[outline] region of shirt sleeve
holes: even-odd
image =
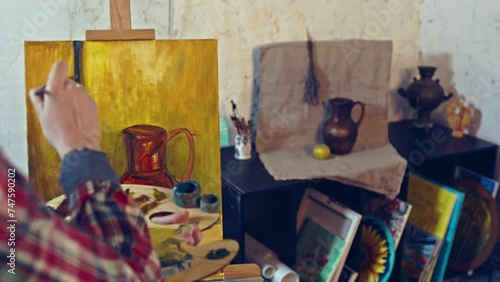
[[[90,150],[77,150],[66,155],[62,162],[60,180],[65,194],[68,199],[71,221],[67,222],[61,217],[49,211],[45,204],[31,188],[24,177],[0,155],[0,189],[3,194],[0,198],[0,236],[2,244],[0,248],[0,256],[8,258],[7,270],[0,272],[0,281],[25,281],[38,280],[61,281],[162,281],[161,270],[157,256],[153,248],[145,221],[140,210],[121,189],[117,178],[104,153]]]

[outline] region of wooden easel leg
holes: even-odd
[[[111,30],[86,30],[86,39],[90,41],[101,41],[124,40],[155,40],[155,29],[139,29],[135,30],[131,28],[131,19],[130,0],[110,0],[110,6]]]

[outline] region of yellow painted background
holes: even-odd
[[[126,154],[122,129],[135,124],[151,124],[161,126],[167,130],[183,127],[190,129],[195,135],[195,159],[194,168],[191,178],[201,184],[202,193],[213,193],[221,197],[220,172],[220,158],[217,45],[217,40],[159,40],[155,41],[131,41],[83,42],[82,67],[83,84],[97,102],[101,129],[101,147],[107,154],[118,176],[122,175],[126,168]],[[30,181],[46,201],[63,193],[58,182],[60,160],[55,150],[45,141],[32,106],[27,98],[27,115],[29,170]],[[44,83],[52,63],[58,59],[66,60],[73,71],[73,42],[25,42],[26,90]],[[167,168],[177,178],[181,177],[186,167],[189,147],[186,137],[181,134],[170,140],[167,149]]]

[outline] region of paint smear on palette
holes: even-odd
[[[28,90],[44,83],[51,65],[57,59],[68,61],[73,76],[75,56],[75,46],[79,47],[80,56],[76,61],[80,63],[77,69],[82,83],[97,103],[101,129],[101,144],[118,176],[124,173],[127,165],[126,152],[122,130],[132,125],[141,124],[150,124],[164,127],[167,131],[179,128],[187,128],[195,134],[195,148],[194,167],[191,178],[201,184],[202,194],[213,193],[221,197],[218,92],[217,40],[160,40],[156,41],[129,41],[85,42],[75,45],[71,42],[26,42],[25,47],[26,69],[26,89]],[[44,200],[49,200],[63,193],[57,181],[60,161],[56,151],[45,141],[33,109],[27,104],[29,173],[31,183],[42,196]],[[169,140],[167,147],[167,169],[178,180],[186,169],[189,154],[188,139],[180,135]]]
[[[239,251],[239,245],[235,240],[224,239],[197,246],[192,246],[182,243],[176,246],[177,243],[173,242],[168,249],[163,245],[155,248],[161,260],[167,250],[170,253],[167,258],[170,265],[161,269],[168,281],[173,282],[198,281],[219,271],[231,262]],[[183,251],[190,255],[183,255]]]
[[[165,275],[167,276],[172,276],[185,271],[190,268],[193,258],[192,254],[188,253],[181,245],[181,240],[174,238],[169,238],[163,242],[162,247],[157,249],[159,259]]]
[[[221,249],[212,250],[207,253],[206,258],[210,260],[217,260],[225,258],[230,255],[230,251],[225,248],[219,248]]]

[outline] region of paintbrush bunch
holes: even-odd
[[[233,115],[231,116],[230,117],[237,131],[237,134],[242,135],[250,135],[252,131],[253,124],[252,120],[245,121],[245,117],[241,118],[237,110],[237,107],[233,100],[231,100]]]
[[[252,126],[252,120],[245,121],[245,118],[238,118],[234,116],[231,116],[231,118],[236,128],[238,134],[241,135],[249,135],[251,134]]]

